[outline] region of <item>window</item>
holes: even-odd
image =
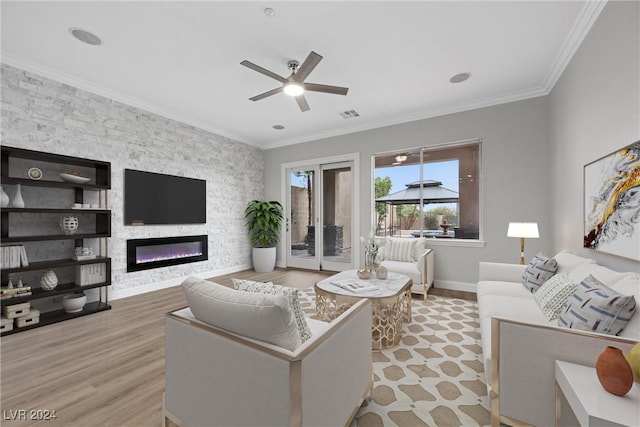
[[[374,177],[375,181],[375,222],[378,236],[414,237],[423,236],[436,239],[457,239],[478,240],[480,236],[480,140],[469,142],[446,144],[375,155]]]

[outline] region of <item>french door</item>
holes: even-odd
[[[319,163],[286,168],[287,185],[286,230],[287,253],[286,258],[286,266],[317,270],[341,271],[354,268],[358,249],[355,208],[356,198],[354,194],[354,165],[352,161]]]

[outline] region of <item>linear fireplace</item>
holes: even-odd
[[[127,272],[131,272],[199,261],[203,261],[208,259],[208,242],[207,235],[201,235],[197,236],[186,236],[159,238],[137,239],[127,240]]]

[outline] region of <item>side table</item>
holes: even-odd
[[[595,426],[640,426],[640,388],[639,384],[634,384],[629,392],[624,397],[616,396],[603,389],[597,377],[595,368],[575,364],[556,360],[555,365],[556,395],[556,426],[560,426],[562,395],[581,427]]]

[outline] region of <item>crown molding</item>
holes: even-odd
[[[127,105],[142,109],[151,113],[189,125],[212,133],[227,139],[262,148],[260,144],[245,139],[237,135],[218,129],[212,127],[208,124],[188,117],[183,116],[173,111],[161,108],[155,105],[110,89],[99,85],[93,82],[79,78],[16,56],[12,54],[3,52],[1,62],[6,64],[43,77],[57,81]]]
[[[568,34],[564,42],[541,85],[548,94],[552,90],[571,60],[598,17],[606,5],[608,0],[595,0],[586,2]]]
[[[460,103],[448,106],[435,108],[418,112],[387,118],[380,120],[374,120],[358,125],[309,134],[299,137],[281,140],[271,143],[266,143],[262,146],[265,150],[270,149],[328,138],[375,129],[447,115],[513,102],[544,96],[548,94],[542,87],[516,92],[495,97],[490,97],[473,101]]]

